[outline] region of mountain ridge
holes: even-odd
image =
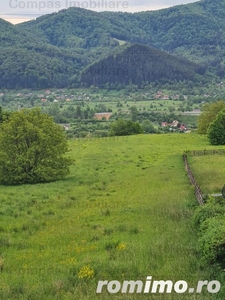
[[[156,11],[150,11],[134,13],[122,12],[96,12],[80,8],[68,8],[52,14],[42,16],[34,20],[20,24],[14,25],[2,20],[0,24],[0,87],[14,88],[30,86],[40,88],[51,85],[59,87],[66,86],[80,86],[79,78],[83,71],[94,63],[106,58],[119,49],[121,43],[134,44],[138,43],[159,49],[179,57],[183,57],[193,62],[200,63],[216,76],[221,78],[225,76],[225,0],[202,0],[190,4],[180,5]],[[20,55],[17,62],[13,61],[13,54],[17,51]],[[6,84],[12,73],[17,73],[18,77],[14,76],[10,84]],[[26,56],[28,61],[24,63],[23,56]],[[32,56],[37,63],[32,65]],[[35,81],[28,80],[29,76]],[[26,74],[26,81],[23,75]],[[30,83],[26,83],[27,79]]]

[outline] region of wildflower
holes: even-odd
[[[119,244],[118,244],[116,248],[117,250],[121,250],[122,251],[126,249],[126,245],[122,243],[121,243]]]
[[[94,276],[94,271],[91,267],[90,269],[90,266],[86,265],[87,266],[82,267],[78,273],[78,278],[93,278]]]

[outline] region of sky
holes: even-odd
[[[0,17],[14,24],[27,21],[38,17],[42,15],[47,14],[71,7],[80,7],[92,10],[99,11],[118,11],[135,12],[151,10],[156,10],[166,8],[177,5],[184,4],[192,3],[198,0],[0,0]]]

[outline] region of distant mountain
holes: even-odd
[[[171,8],[154,11],[150,11],[135,13],[109,12],[96,12],[79,8],[71,8],[40,17],[35,20],[16,25],[11,24],[0,19],[0,88],[4,87],[11,88],[28,87],[39,88],[50,87],[79,86],[79,78],[95,63],[105,59],[117,51],[123,50],[122,44],[128,45],[137,43],[150,46],[165,51],[178,57],[184,57],[194,62],[202,64],[217,76],[225,77],[225,0],[202,0],[191,4],[175,6]],[[182,74],[179,78],[186,78]]]
[[[113,87],[131,85],[138,85],[138,87],[152,82],[167,83],[175,80],[180,81],[188,80],[191,81],[196,80],[196,74],[203,75],[205,71],[201,66],[182,58],[178,58],[165,52],[145,45],[136,44],[131,46],[122,47],[121,51],[107,57],[93,64],[83,71],[81,78],[81,82],[86,84],[88,86],[92,85],[101,87],[105,87],[108,83]]]
[[[149,45],[162,50],[184,56],[194,61],[211,62],[216,60],[218,63],[218,57],[222,59],[224,54],[225,38],[225,0],[203,0],[193,3],[184,5],[180,5],[165,9],[135,13],[113,12],[101,12],[99,13],[79,8],[71,8],[52,14],[40,17],[36,20],[17,25],[17,27],[25,29],[37,35],[52,44],[60,47],[89,49],[98,47],[111,48],[118,45],[115,39],[122,40],[131,43],[140,43]]]

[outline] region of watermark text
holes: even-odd
[[[126,280],[121,283],[117,280],[107,281],[99,281],[97,288],[96,293],[101,293],[105,290],[111,294],[122,293],[142,293],[147,294],[152,293],[150,294],[163,293],[170,293],[174,292],[180,294],[187,293],[191,294],[192,293],[201,293],[205,291],[209,293],[214,294],[219,292],[221,288],[220,282],[215,280],[211,281],[198,281],[196,288],[189,287],[187,282],[183,280],[176,281],[175,283],[170,280],[152,280],[152,276],[147,276],[146,281],[144,282],[140,280],[135,281],[130,279],[130,281]]]
[[[74,7],[79,8],[94,10],[95,9],[104,10],[108,10],[112,9],[121,10],[126,9],[130,6],[128,1],[115,1],[109,0],[111,1],[103,0],[93,0],[75,1],[71,0],[51,1],[47,1],[27,0],[9,0],[9,8],[19,11],[18,10],[34,11],[35,12],[39,11],[40,12],[49,9],[62,9]]]

